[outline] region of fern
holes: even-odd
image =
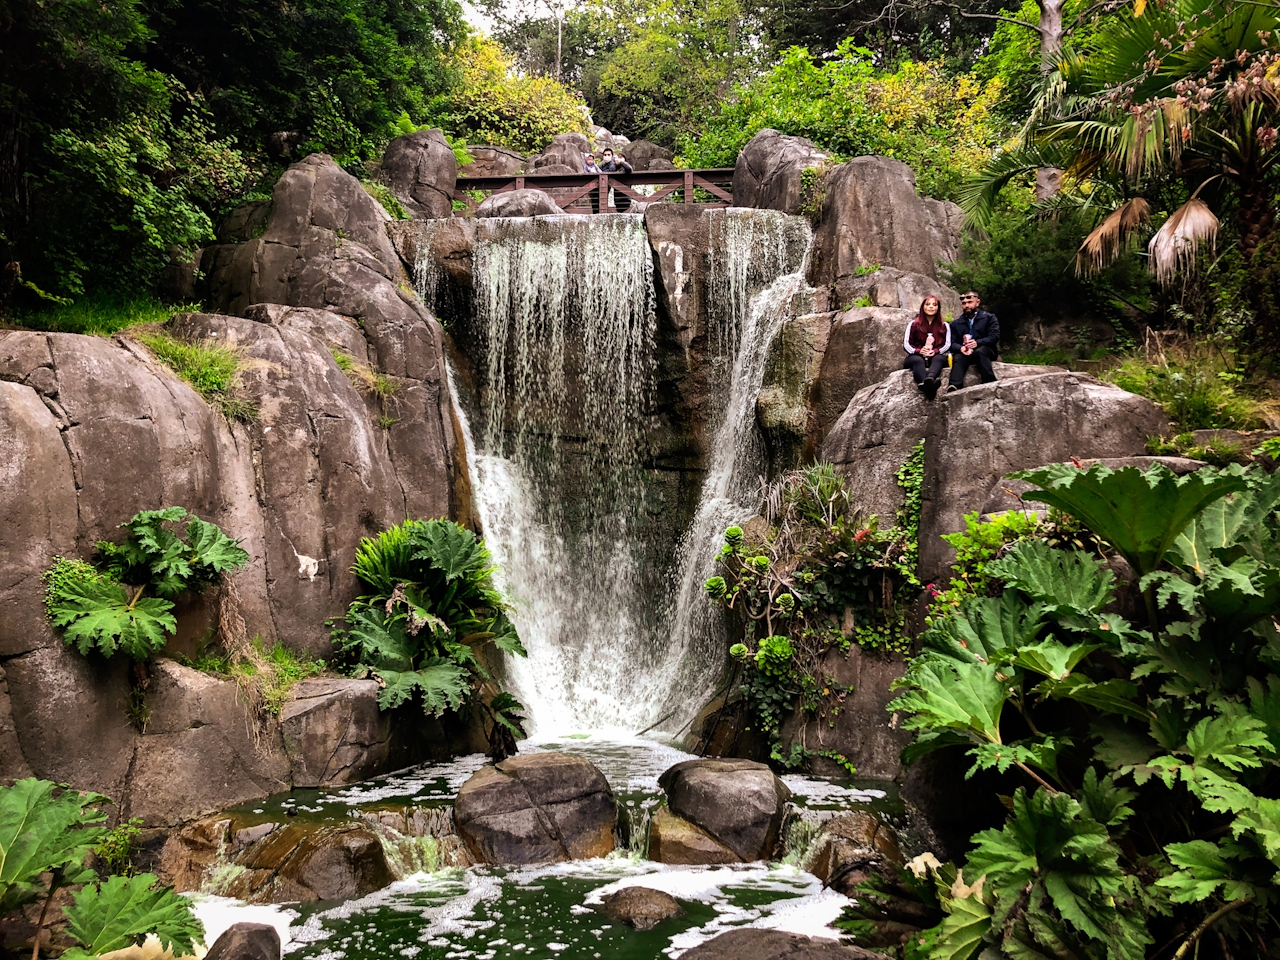
[[[163,946],[174,954],[190,954],[204,935],[203,925],[194,915],[190,901],[167,888],[154,888],[158,878],[150,873],[128,878],[117,875],[102,883],[86,886],[77,894],[72,905],[64,909],[70,932],[84,947],[74,948],[61,955],[69,960],[84,960],[140,943],[148,933],[155,933]]]

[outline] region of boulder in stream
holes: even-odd
[[[825,885],[848,896],[853,896],[855,887],[887,864],[901,865],[904,861],[895,832],[875,815],[863,810],[859,810],[832,818],[823,825],[812,847],[804,869],[820,878]]]
[[[648,857],[653,861],[667,864],[702,865],[741,862],[740,857],[701,828],[685,819],[674,814],[668,808],[659,808],[654,814],[650,822],[648,845]]]
[[[642,886],[629,886],[603,897],[602,903],[596,908],[606,916],[640,930],[649,930],[663,920],[685,916],[684,911],[675,898],[665,892]]]
[[[683,955],[684,960],[884,960],[884,955],[857,947],[843,945],[834,939],[808,937],[777,930],[748,928],[729,931],[693,948]]]
[[[241,922],[231,926],[218,937],[205,956],[205,960],[280,960],[282,948],[280,936],[276,928],[268,924]]]
[[[670,812],[700,828],[744,862],[769,859],[776,853],[786,803],[792,793],[765,764],[739,759],[701,759],[681,762],[667,770],[658,781],[666,792]]]
[[[586,758],[550,752],[513,757],[477,772],[459,789],[454,808],[457,831],[478,861],[493,864],[527,864],[603,857],[613,849],[617,815],[614,796],[604,775]]]

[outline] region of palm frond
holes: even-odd
[[[1158,282],[1165,287],[1171,285],[1179,273],[1192,270],[1202,244],[1207,243],[1214,249],[1220,222],[1205,202],[1194,197],[1173,213],[1148,244],[1149,264]]]
[[[1150,207],[1145,199],[1138,197],[1127,201],[1108,216],[1085,238],[1077,254],[1076,273],[1082,276],[1094,275],[1132,249],[1137,234],[1150,221]]]
[[[1000,191],[1015,177],[1046,167],[1066,168],[1068,159],[1057,144],[1030,143],[1018,148],[1004,152],[993,159],[982,172],[962,185],[958,192],[957,202],[966,213],[966,225],[984,232],[990,224]]]

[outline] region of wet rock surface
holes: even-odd
[[[278,931],[270,925],[255,923],[236,923],[229,928],[212,944],[204,960],[278,960],[281,956],[281,941]]]
[[[480,770],[460,787],[454,809],[458,832],[478,861],[495,864],[526,864],[602,857],[613,849],[617,815],[613,793],[602,773],[588,759],[551,752],[514,757]]]
[[[294,787],[312,787],[324,784],[353,783],[384,770],[390,745],[390,716],[379,709],[377,703],[378,681],[331,678],[301,681],[293,688],[291,701],[281,710],[280,721],[284,748],[289,756]]]
[[[856,947],[842,945],[834,939],[813,938],[775,930],[741,929],[729,931],[691,949],[682,956],[688,960],[876,960],[884,955]]]
[[[682,762],[670,768],[658,780],[666,793],[670,811],[700,828],[744,862],[771,858],[776,852],[786,802],[790,797],[790,791],[765,764],[744,760],[721,759],[702,759]]]
[[[684,916],[685,912],[674,897],[664,892],[640,886],[631,886],[605,896],[597,909],[606,916],[640,930],[648,930],[658,925],[661,921]]]
[[[852,897],[856,895],[855,888],[875,873],[885,872],[886,865],[900,866],[904,861],[894,830],[873,814],[864,810],[836,816],[824,824],[811,848],[811,854],[803,867],[836,891]]]
[[[648,838],[648,858],[654,861],[667,864],[702,865],[743,862],[738,855],[698,826],[662,807],[655,811],[651,820]]]

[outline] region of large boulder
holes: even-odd
[[[469,145],[467,149],[474,161],[459,168],[459,175],[463,177],[484,177],[513,175],[524,169],[526,161],[523,155],[504,147],[489,145]]]
[[[315,787],[324,784],[353,783],[384,770],[390,744],[390,715],[380,710],[377,701],[378,681],[337,678],[303,680],[294,686],[290,702],[281,710],[280,719],[284,748],[289,757],[294,787]]]
[[[963,217],[958,206],[917,196],[914,175],[908,165],[890,158],[869,156],[855,159],[832,169],[823,178],[820,220],[815,231],[810,280],[815,286],[832,286],[839,306],[852,302],[866,270],[877,265],[938,279],[938,262],[956,260]]]
[[[685,960],[880,960],[885,955],[853,946],[844,946],[834,939],[808,937],[777,930],[748,928],[728,931],[687,951],[682,955]]]
[[[666,864],[703,865],[741,862],[741,858],[732,850],[698,826],[673,813],[667,807],[660,807],[651,818],[648,837],[648,858],[653,861]]]
[[[914,316],[927,296],[938,296],[945,316],[959,316],[961,309],[959,292],[934,277],[886,266],[843,278],[840,285],[841,303],[832,305],[847,308],[860,301],[874,307],[902,308]]]
[[[414,218],[424,219],[447,217],[451,214],[458,169],[457,158],[440,129],[429,129],[398,137],[388,144],[380,165],[380,176]]]
[[[656,161],[671,162],[674,155],[672,151],[647,140],[637,140],[627,145],[624,151],[625,157],[632,165],[636,172],[643,172],[655,169],[652,164]]]
[[[735,206],[773,209],[792,214],[799,213],[805,199],[802,195],[802,175],[806,169],[822,170],[829,160],[828,155],[806,138],[785,135],[773,129],[762,129],[742,148],[735,165],[732,193]]]
[[[455,820],[459,834],[478,861],[493,864],[526,864],[602,857],[613,849],[617,815],[613,793],[602,773],[585,758],[550,752],[509,758],[495,766],[485,766],[462,785],[455,801]]]
[[[1067,459],[1132,456],[1144,452],[1148,436],[1166,434],[1169,423],[1160,408],[1150,401],[1078,373],[1039,373],[966,388],[929,404],[921,398],[906,370],[859,390],[823,442],[821,457],[834,463],[857,493],[856,507],[885,519],[893,518],[902,498],[893,476],[919,441],[925,440],[923,503],[920,528],[920,570],[922,579],[943,579],[955,553],[940,537],[964,529],[963,514],[982,510],[994,483],[1009,472]]]
[[[147,699],[150,715],[135,748],[124,815],[142,818],[151,827],[173,825],[191,817],[285,790],[290,788],[290,767],[277,730],[252,715],[235,681],[217,678],[163,658],[155,662]]]
[[[684,911],[674,897],[662,891],[642,886],[629,886],[603,897],[598,910],[606,916],[639,930],[650,930],[663,920],[684,916]]]
[[[592,147],[586,136],[580,133],[562,133],[555,136],[551,142],[536,156],[530,160],[528,168],[531,172],[546,173],[551,171],[545,168],[564,166],[574,173],[581,173],[584,168],[586,155],[592,151]]]
[[[564,212],[548,194],[541,190],[533,189],[519,189],[494,194],[485,199],[474,212],[476,218],[505,217],[529,217],[545,215],[560,214]]]
[[[205,956],[205,960],[280,960],[282,948],[279,932],[269,924],[242,922],[231,926],[218,937]]]
[[[856,897],[856,887],[874,874],[891,872],[905,862],[894,830],[870,811],[860,810],[832,818],[823,824],[809,851],[803,868],[822,880],[824,885],[848,896]]]
[[[792,793],[766,765],[752,761],[731,759],[702,759],[681,762],[670,768],[658,780],[666,794],[671,812],[697,826],[734,853],[742,861],[769,860],[776,852],[786,803]]]

